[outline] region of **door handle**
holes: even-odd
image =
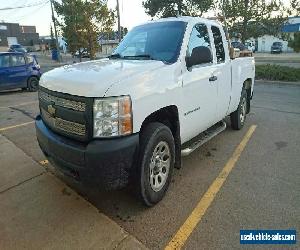
[[[216,81],[217,80],[217,76],[211,76],[209,79],[210,83],[212,81]]]

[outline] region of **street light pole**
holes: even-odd
[[[118,35],[119,43],[121,40],[121,33],[120,18],[120,13],[119,4],[119,0],[117,0],[117,8],[118,22]]]
[[[51,9],[52,15],[52,19],[54,26],[55,38],[56,42],[56,46],[58,58],[58,61],[60,61],[60,53],[59,49],[58,38],[56,24],[54,13],[53,4],[53,0],[50,0]]]

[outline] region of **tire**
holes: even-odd
[[[247,107],[247,100],[248,100],[247,96],[247,92],[244,88],[242,91],[240,101],[237,110],[230,114],[231,123],[231,127],[235,130],[240,130],[244,125],[246,119]]]
[[[39,81],[37,77],[31,77],[28,79],[27,86],[28,90],[32,92],[37,91],[39,86]]]
[[[141,134],[141,139],[138,164],[138,173],[137,177],[138,193],[139,198],[144,202],[144,204],[150,207],[162,200],[169,186],[174,166],[175,158],[175,145],[173,136],[171,130],[163,124],[158,122],[148,124]]]

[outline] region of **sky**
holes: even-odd
[[[48,35],[50,34],[51,14],[50,2],[46,0],[0,0],[0,8],[13,7],[33,4],[38,3],[44,3],[37,6],[20,9],[10,10],[0,10],[0,21],[11,22],[18,23],[22,25],[35,25],[40,36]],[[127,27],[129,29],[141,23],[151,20],[151,17],[146,15],[145,11],[142,5],[142,0],[119,0],[120,4],[121,22],[121,26]],[[108,0],[108,7],[114,9],[116,6],[116,0]],[[285,4],[289,2],[289,0],[283,0]]]
[[[35,25],[40,36],[49,35],[50,33],[51,13],[50,2],[33,7],[30,7],[21,9],[9,10],[0,10],[0,21],[11,22],[18,23],[22,25]],[[130,29],[138,24],[142,23],[146,21],[151,20],[150,16],[146,15],[143,7],[142,6],[142,0],[119,0],[120,6],[121,25]],[[0,8],[13,7],[33,4],[36,3],[45,2],[48,0],[0,0]],[[116,0],[108,0],[108,7],[112,9],[116,9]]]

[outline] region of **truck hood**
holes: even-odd
[[[145,74],[145,76],[152,71],[153,71],[166,65],[163,62],[150,60],[116,60],[102,59],[100,60],[92,61],[63,66],[50,71],[44,74],[43,75],[40,81],[40,86],[41,86],[54,91],[80,96],[91,97],[103,97],[107,91],[112,85],[120,83],[124,80],[141,74]],[[127,95],[131,93],[123,93]]]

